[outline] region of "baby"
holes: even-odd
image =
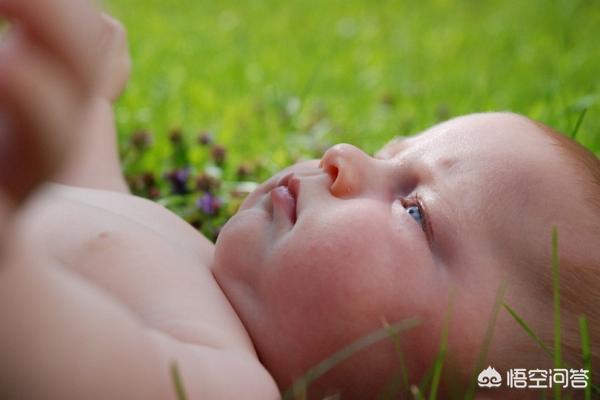
[[[600,366],[600,247],[600,165],[596,157],[572,141],[527,118],[509,113],[478,114],[452,119],[411,138],[394,140],[373,157],[346,143],[331,147],[320,159],[291,166],[264,183],[246,199],[238,213],[224,227],[215,246],[161,205],[128,194],[118,164],[111,107],[126,82],[129,69],[124,32],[117,22],[99,14],[84,0],[0,0],[0,13],[17,22],[0,50],[0,164],[0,210],[2,241],[0,272],[0,392],[3,398],[50,399],[176,399],[171,366],[176,365],[188,399],[275,399],[313,366],[387,324],[417,318],[420,324],[399,333],[399,341],[383,340],[351,356],[308,385],[309,400],[337,394],[344,399],[375,399],[399,373],[398,346],[411,383],[418,384],[434,363],[445,329],[447,346],[438,399],[461,397],[477,368],[491,365],[502,373],[511,368],[552,368],[552,360],[503,309],[498,315],[484,366],[477,363],[498,296],[521,315],[546,344],[552,343],[551,230],[556,227],[560,235],[563,359],[572,368],[581,368],[577,316],[584,313],[589,319],[593,362]],[[540,391],[516,391],[505,386],[476,394],[480,399],[539,398]],[[408,387],[399,396],[409,398]]]

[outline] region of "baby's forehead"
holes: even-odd
[[[451,154],[455,150],[471,150],[475,152],[486,152],[491,151],[497,153],[503,150],[509,153],[521,147],[532,149],[537,147],[539,151],[548,151],[547,144],[551,142],[551,137],[543,130],[541,125],[521,115],[504,113],[487,113],[473,114],[452,119],[436,125],[421,132],[405,136],[398,136],[387,143],[374,154],[379,155],[386,153],[397,154],[405,150],[415,147],[431,152]]]
[[[551,138],[529,119],[517,115],[502,113],[492,113],[461,117],[435,126],[419,134],[393,142],[386,148],[397,152],[397,156],[419,164],[426,164],[443,172],[442,177],[448,184],[455,182],[463,188],[476,185],[489,193],[501,192],[499,197],[513,196],[528,193],[534,188],[563,186],[563,190],[569,183],[569,179],[565,179],[571,171],[566,171],[564,167],[566,163]],[[444,170],[448,165],[452,165],[452,171]],[[554,179],[557,185],[550,185]]]

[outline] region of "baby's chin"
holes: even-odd
[[[342,399],[357,400],[375,398],[399,383],[399,370],[400,360],[393,344],[388,341],[383,341],[357,353],[353,356],[341,362],[335,356],[314,364],[312,368],[307,368],[304,376],[310,376],[315,372],[319,373],[318,379],[308,382],[308,399],[321,399],[338,394]],[[294,373],[296,380],[290,379],[290,370],[280,369],[272,364],[267,363],[266,366],[275,379],[281,391],[285,392],[295,384],[302,375]],[[408,362],[405,357],[409,354],[404,354],[404,366],[408,371],[410,382],[418,383],[426,373],[426,368],[421,368],[420,363]],[[352,351],[351,349],[342,347],[336,355]],[[328,366],[334,364],[333,368],[321,375]]]

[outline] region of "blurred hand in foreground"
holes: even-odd
[[[0,0],[0,15],[9,19],[11,25],[0,40],[0,207],[18,204],[41,182],[50,177],[74,148],[72,144],[77,135],[85,134],[83,123],[91,103],[98,98],[114,101],[122,91],[129,76],[130,66],[125,30],[117,21],[99,12],[88,1],[58,0]]]

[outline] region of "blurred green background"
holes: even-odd
[[[159,200],[183,216],[214,239],[221,224],[234,212],[247,187],[239,188],[238,182],[260,181],[298,159],[317,157],[332,143],[350,142],[372,153],[395,135],[413,134],[437,122],[458,115],[480,111],[509,110],[521,113],[570,134],[581,121],[576,139],[600,155],[600,2],[591,0],[469,1],[334,0],[330,1],[288,0],[207,1],[201,0],[105,0],[107,7],[128,29],[134,67],[131,82],[117,106],[117,120],[124,167],[135,192]]]

